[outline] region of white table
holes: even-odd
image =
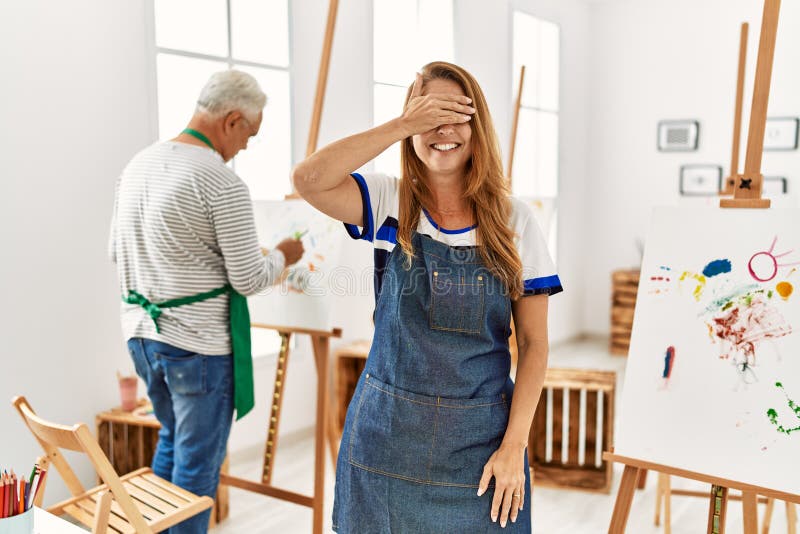
[[[9,518],[4,519],[0,519],[0,534],[86,534],[87,531],[40,508],[35,507],[23,514]]]

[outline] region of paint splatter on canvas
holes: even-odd
[[[711,343],[719,344],[718,357],[731,363],[743,384],[751,384],[758,380],[755,369],[757,362],[757,350],[760,344],[766,340],[791,334],[792,329],[772,300],[777,293],[785,302],[792,293],[792,285],[786,282],[781,282],[775,285],[742,281],[741,273],[735,272],[730,258],[709,260],[698,274],[690,270],[684,270],[678,281],[678,289],[692,280],[691,296],[701,308],[698,315],[705,323]],[[660,274],[665,267],[661,266],[648,279],[653,282],[666,280]],[[753,253],[746,267],[752,278],[759,280],[753,273],[752,259],[762,252]],[[781,267],[776,263],[775,272],[769,275],[769,280],[773,280]],[[774,248],[776,237],[769,252]]]

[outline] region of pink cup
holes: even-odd
[[[119,381],[121,404],[121,410],[131,412],[137,407],[137,396],[138,378],[135,376],[129,376],[127,377],[120,377]]]

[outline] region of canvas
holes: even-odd
[[[659,208],[654,211],[644,255],[615,447],[616,454],[800,495],[800,480],[795,469],[800,443],[800,362],[800,301],[794,290],[800,281],[800,211],[783,209],[754,210],[709,208]]]
[[[254,212],[259,241],[263,247],[270,249],[285,238],[301,234],[305,250],[303,257],[293,266],[289,268],[288,278],[278,285],[271,287],[248,299],[252,322],[278,326],[324,330],[331,329],[331,296],[339,288],[348,287],[348,279],[355,275],[338,268],[343,239],[346,233],[341,223],[321,213],[302,200],[287,200],[283,201],[254,201]]]

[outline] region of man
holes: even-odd
[[[226,164],[259,132],[266,97],[252,76],[232,69],[214,74],[203,88],[195,112],[186,129],[171,141],[156,143],[137,154],[125,168],[117,184],[110,240],[110,256],[117,263],[123,304],[121,310],[122,328],[138,375],[145,381],[155,414],[162,426],[153,463],[154,473],[198,495],[215,495],[235,407],[238,419],[253,407],[253,393],[248,314],[245,297],[276,283],[287,266],[298,261],[304,251],[301,241],[288,237],[269,252],[261,249],[257,240],[253,210],[247,186]],[[170,528],[172,534],[206,532],[210,511]]]

